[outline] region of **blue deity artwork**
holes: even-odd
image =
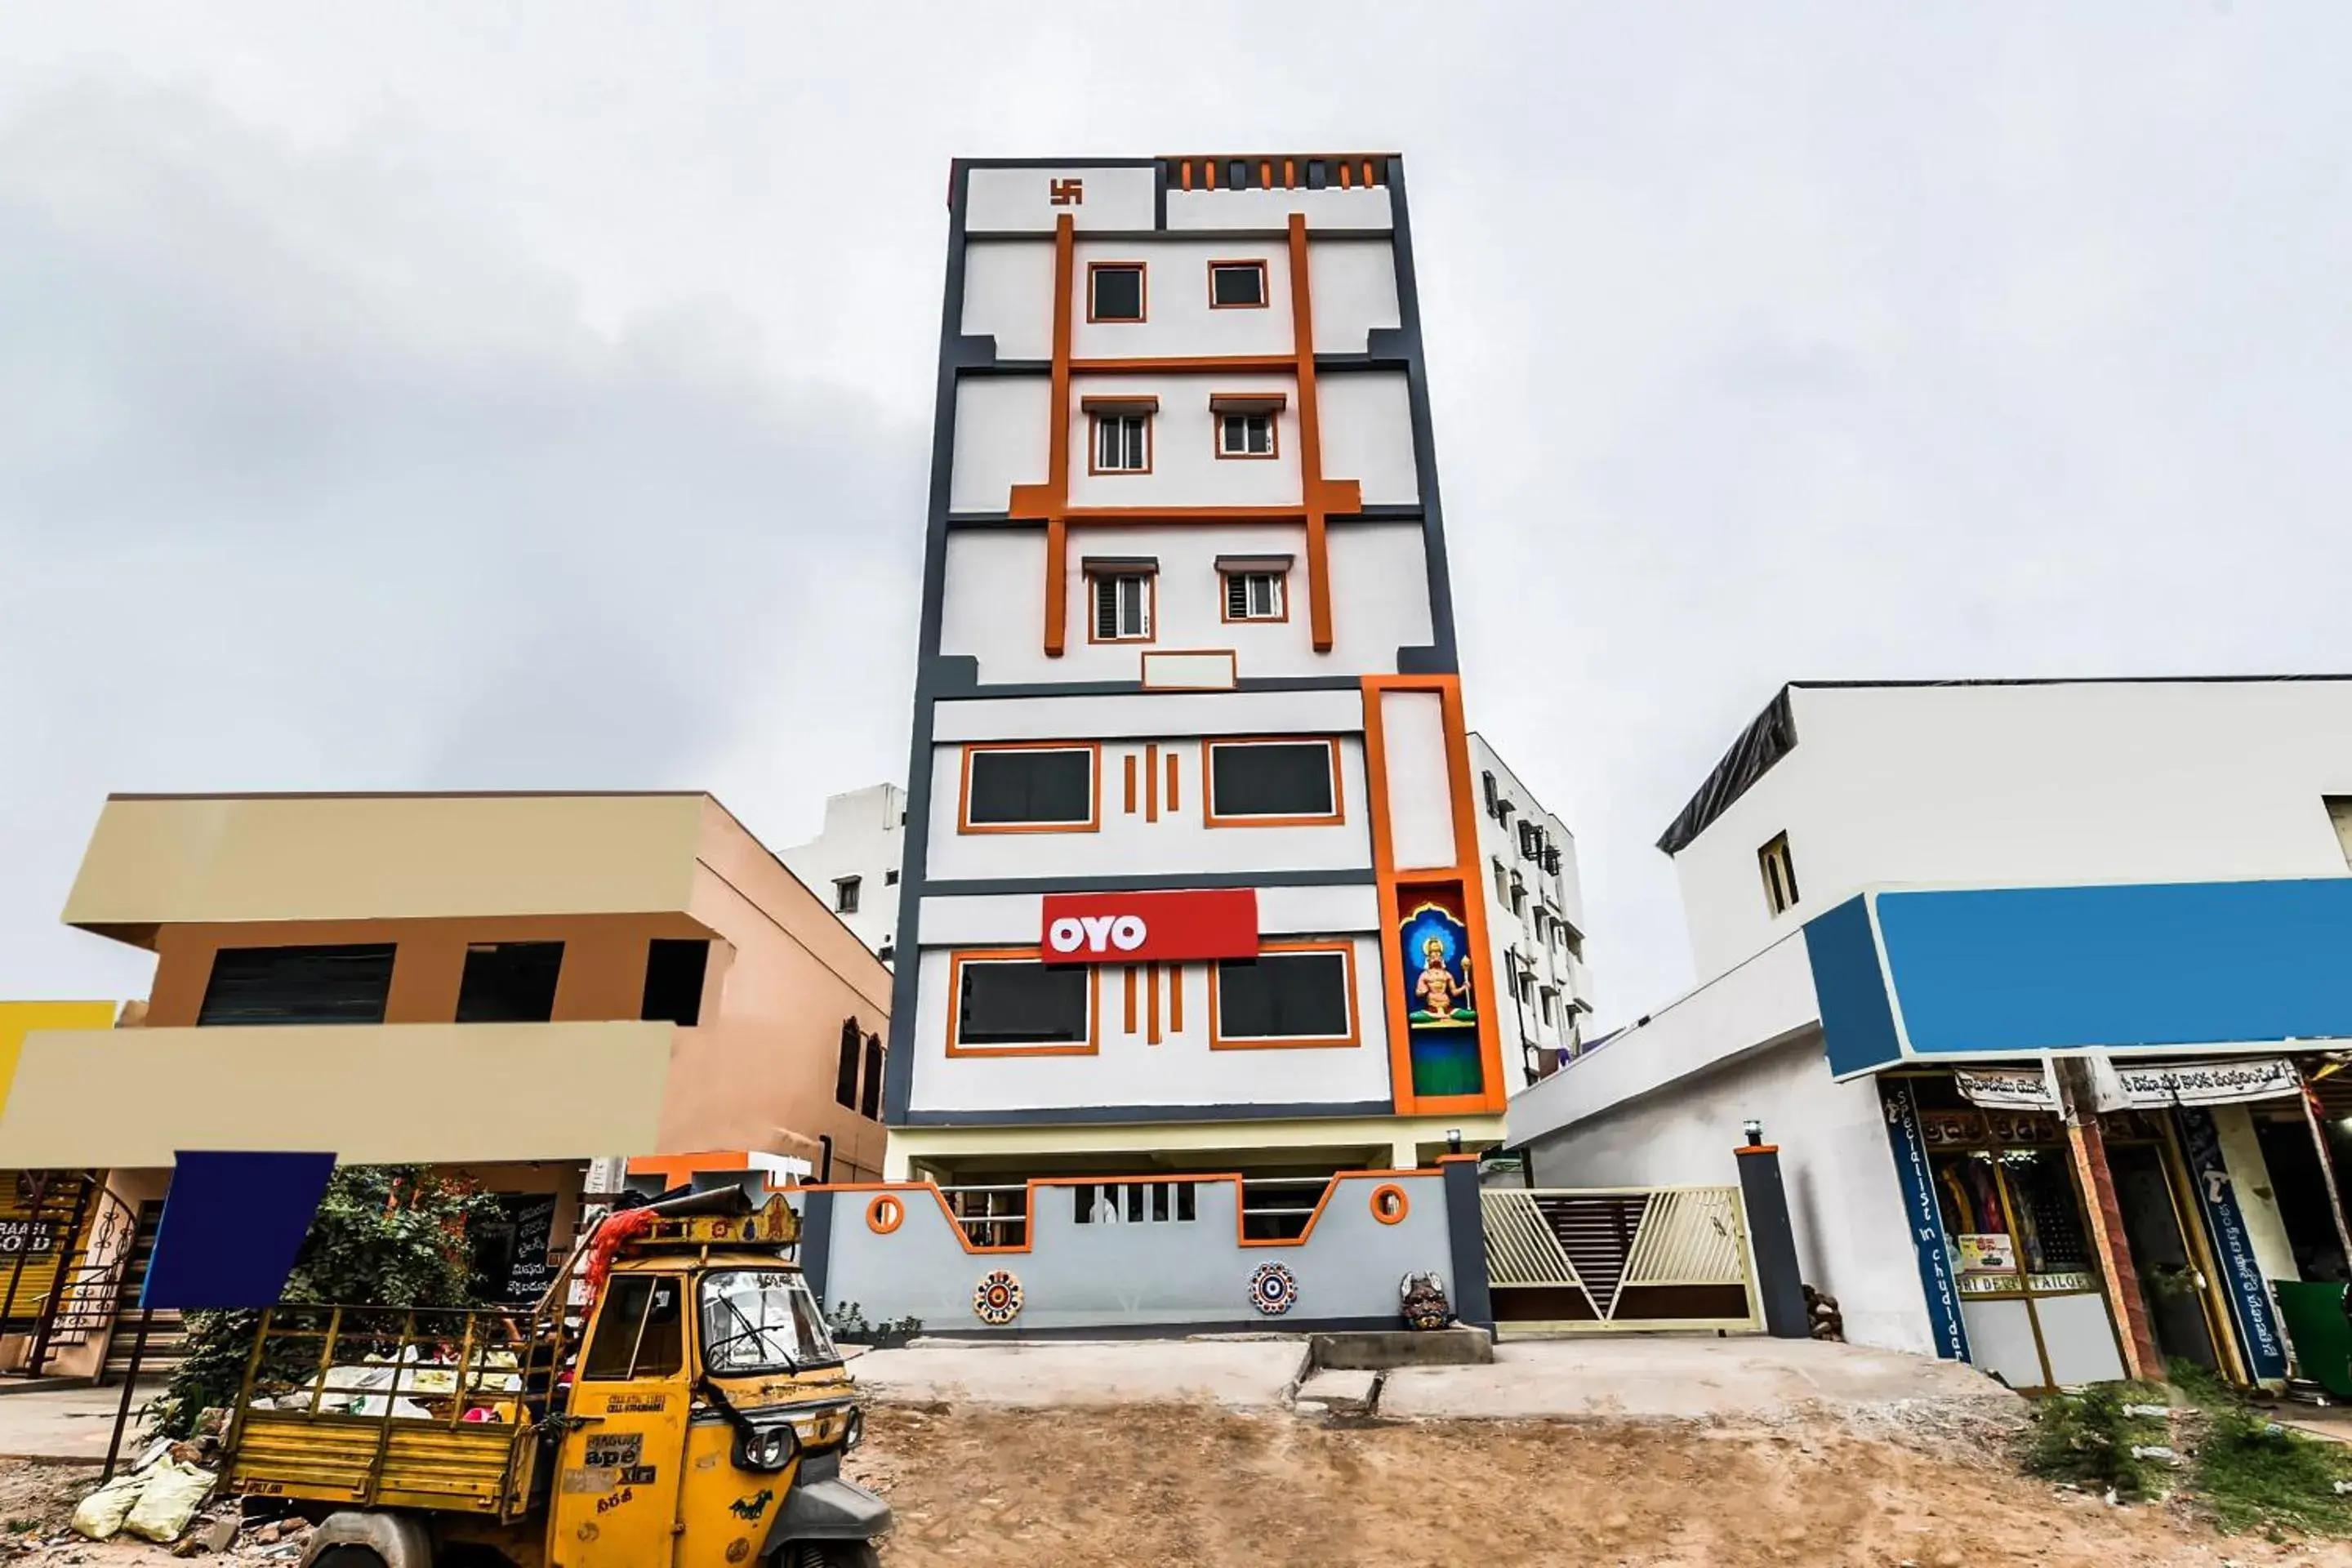
[[[1475,1095],[1485,1090],[1478,1037],[1476,1003],[1468,928],[1460,915],[1434,901],[1415,902],[1400,922],[1401,974],[1397,976],[1405,994],[1413,1093],[1427,1096]]]

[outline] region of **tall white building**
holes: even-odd
[[[1484,860],[1489,941],[1487,973],[1495,978],[1498,1021],[1506,1055],[1528,1084],[1552,1072],[1581,1045],[1581,1016],[1593,1008],[1584,957],[1584,920],[1573,837],[1559,816],[1541,804],[1479,732],[1467,737],[1479,794],[1478,841]]]
[[[1406,1170],[1497,1141],[1507,1084],[1487,950],[1476,775],[1467,749],[1401,161],[1380,153],[958,162],[954,173],[887,1115],[892,1173],[983,1184],[1045,1173]]]
[[[827,797],[819,837],[780,853],[785,864],[801,881],[824,899],[841,921],[887,963],[894,958],[908,802],[905,789],[887,782]]]

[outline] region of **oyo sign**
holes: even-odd
[[[1253,958],[1259,948],[1255,889],[1225,889],[1097,894],[1051,894],[1045,896],[1040,946],[1048,963],[1178,962]]]

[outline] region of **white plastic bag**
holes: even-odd
[[[145,1474],[145,1485],[122,1523],[123,1531],[156,1543],[168,1543],[177,1540],[218,1481],[215,1474],[166,1458]]]
[[[81,1500],[76,1507],[70,1521],[70,1529],[86,1538],[100,1541],[108,1540],[122,1530],[125,1519],[145,1488],[146,1475],[142,1472],[124,1472]]]

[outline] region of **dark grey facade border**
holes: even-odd
[[[928,898],[967,897],[1066,891],[1115,892],[1155,890],[1178,887],[1192,889],[1376,886],[1376,871],[1367,867],[1332,870],[1270,870],[1238,872],[1154,873],[1066,877],[974,879],[936,880],[928,884],[923,891]],[[915,944],[900,947],[901,952],[916,951]]]
[[[1393,1117],[1395,1109],[1392,1100],[1279,1104],[1249,1103],[1172,1106],[1134,1105],[1052,1109],[909,1110],[894,1119],[893,1125],[908,1127],[964,1128],[1022,1127],[1046,1124],[1150,1124],[1292,1120],[1332,1120],[1372,1116]]]

